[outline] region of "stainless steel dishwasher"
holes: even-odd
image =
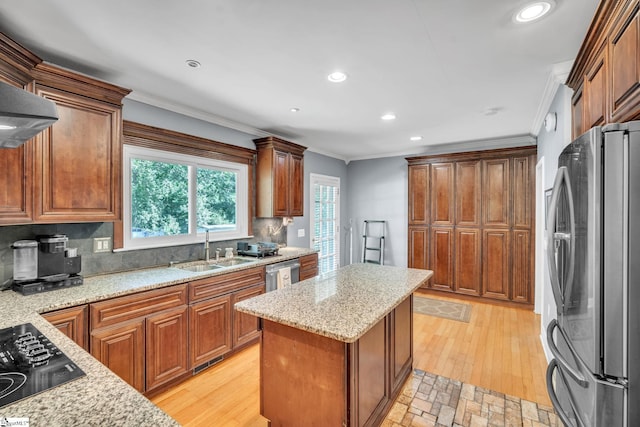
[[[299,273],[300,265],[298,259],[289,260],[272,264],[266,266],[266,293],[277,289],[277,283],[278,273],[281,269],[286,268],[290,268],[290,283],[295,283],[299,281]]]

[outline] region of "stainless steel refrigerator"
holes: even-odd
[[[547,341],[553,356],[547,370],[547,388],[553,404],[562,421],[569,426],[625,427],[640,426],[640,121],[593,128],[568,145],[559,156],[558,169],[550,199],[546,221],[547,256],[557,315],[547,328]]]

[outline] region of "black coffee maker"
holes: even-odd
[[[77,286],[83,284],[83,279],[80,274],[81,268],[81,256],[77,255],[77,248],[67,249],[68,236],[62,234],[38,236],[36,239],[38,243],[37,262],[37,279],[24,281],[14,279],[13,286],[14,290],[25,295],[52,290],[64,287]]]

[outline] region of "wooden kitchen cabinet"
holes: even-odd
[[[9,224],[22,224],[32,222],[32,184],[33,170],[32,159],[34,142],[31,140],[16,148],[0,148],[0,188],[4,189],[0,193],[0,225]],[[29,75],[32,68],[42,60],[4,35],[0,32],[0,81],[33,92],[33,78]]]
[[[534,205],[536,150],[533,146],[517,148],[414,157],[408,158],[409,217],[429,218],[429,222],[423,225],[408,224],[408,267],[433,270],[434,274],[427,285],[428,289],[533,305],[533,265],[535,252],[533,235],[535,226]],[[418,211],[415,201],[428,195],[426,204],[430,206],[430,216],[419,213],[411,214],[411,210]],[[431,171],[428,178],[423,177],[427,165]],[[414,190],[418,193],[417,200],[413,194]],[[425,182],[415,182],[424,178]]]
[[[572,107],[572,128],[574,139],[594,126],[640,119],[640,2],[636,0],[603,1],[598,6],[586,36],[574,62],[566,83],[574,92]]]
[[[187,284],[131,294],[90,304],[89,309],[90,313],[91,343],[90,348],[91,354],[135,388],[142,392],[149,392],[186,374],[190,370],[189,360],[187,298]]]
[[[409,199],[409,206],[408,210],[409,216],[408,221],[409,225],[420,225],[424,226],[429,224],[430,196],[430,182],[429,178],[430,174],[430,165],[419,165],[409,168],[408,175]]]
[[[191,365],[196,368],[201,365],[220,356],[222,356],[230,352],[233,348],[232,335],[232,326],[231,322],[232,314],[232,308],[231,295],[225,295],[192,304],[189,306],[190,313],[190,335],[192,344],[191,347]]]
[[[52,126],[36,136],[34,158],[34,221],[39,222],[63,222],[78,221],[82,222],[115,221],[121,219],[121,171],[122,121],[121,113],[122,99],[130,91],[91,79],[48,64],[40,64],[33,70],[36,81],[35,90],[37,94],[56,103],[60,119]]]
[[[306,148],[302,146],[273,137],[267,137],[254,140],[257,150],[256,185],[257,190],[256,199],[256,217],[282,217],[303,216],[304,192],[303,154]]]
[[[196,370],[214,360],[246,345],[258,341],[261,333],[258,319],[253,316],[236,312],[233,306],[236,302],[264,293],[266,288],[264,267],[255,267],[200,279],[189,283],[190,317],[189,323],[191,355],[190,359],[192,367]]]
[[[299,257],[300,268],[299,273],[299,279],[300,281],[312,278],[318,275],[318,253],[311,254]]]
[[[188,356],[188,307],[185,305],[153,315],[147,317],[145,321],[146,353],[146,391],[151,390],[182,376],[188,372],[190,367]]]
[[[259,318],[251,315],[233,310],[233,348],[235,349],[254,342],[260,337],[261,331]],[[232,305],[243,300],[251,298],[265,293],[266,289],[266,285],[258,285],[234,293],[232,297]]]
[[[42,317],[85,350],[89,351],[88,332],[88,305],[82,305],[80,306],[67,308],[42,314]]]

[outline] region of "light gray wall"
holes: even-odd
[[[572,90],[561,84],[548,111],[557,113],[557,127],[555,131],[547,131],[543,126],[538,136],[538,165],[543,161],[544,166],[543,189],[550,189],[553,185],[557,168],[557,159],[562,150],[571,140],[571,102]],[[544,283],[536,285],[536,296],[540,298],[541,328],[541,339],[548,361],[552,357],[547,346],[545,337],[547,324],[556,316],[556,307],[551,288],[545,253],[542,264],[543,268],[542,277]],[[537,234],[536,243],[542,246],[545,252],[544,235]],[[537,197],[536,203],[546,204],[544,198]],[[545,218],[536,218],[544,223]]]
[[[404,157],[390,157],[378,159],[362,160],[351,162],[348,166],[348,181],[347,188],[349,195],[348,218],[353,221],[353,258],[355,262],[361,259],[363,224],[364,220],[387,220],[387,227],[385,239],[385,264],[407,267],[407,207],[408,203],[407,188],[407,163]]]
[[[304,216],[294,218],[294,222],[288,226],[287,235],[287,244],[290,246],[311,248],[311,237],[310,222],[311,214],[310,197],[311,193],[310,184],[310,174],[312,173],[336,177],[340,178],[340,211],[341,233],[340,245],[341,255],[341,265],[345,265],[348,260],[345,252],[344,226],[348,224],[348,213],[347,166],[344,161],[306,150],[304,154]],[[304,237],[298,237],[299,230],[304,230]]]

